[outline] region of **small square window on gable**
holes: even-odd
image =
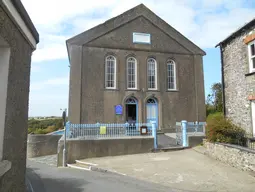
[[[254,40],[248,44],[248,48],[249,62],[249,66],[250,72],[255,72],[255,40]]]

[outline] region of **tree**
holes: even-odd
[[[211,94],[208,94],[206,102],[206,111],[207,115],[212,114],[210,113],[221,112],[223,111],[223,107],[222,92],[222,84],[220,83],[214,83],[211,88]]]

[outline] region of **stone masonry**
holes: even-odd
[[[255,93],[255,74],[249,74],[248,47],[244,42],[244,38],[255,28],[255,24],[253,26],[246,30],[242,32],[237,36],[227,43],[222,45],[224,77],[225,89],[225,96],[226,116],[230,118],[234,123],[240,126],[245,129],[248,133],[252,133],[251,105],[248,96]]]
[[[250,171],[255,172],[255,152],[254,150],[250,150],[246,148],[241,147],[228,144],[213,143],[207,142],[204,139],[204,146],[206,149],[205,154],[213,158],[223,162],[231,166],[235,167],[244,171]]]

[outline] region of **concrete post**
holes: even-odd
[[[181,122],[182,128],[182,139],[183,147],[187,147],[187,122],[188,121],[184,120]]]
[[[156,122],[151,122],[152,126],[152,135],[154,138],[154,149],[157,149],[157,133]]]

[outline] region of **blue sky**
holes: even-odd
[[[203,49],[207,54],[204,58],[204,67],[205,89],[206,95],[210,92],[210,88],[213,83],[221,81],[220,50],[214,46],[238,28],[255,17],[255,0],[131,0],[127,1],[121,0],[96,0],[92,1],[88,4],[85,0],[74,0],[70,1],[66,0],[22,0],[23,3],[40,34],[40,42],[32,57],[31,79],[29,105],[29,116],[40,116],[61,115],[60,108],[68,108],[69,65],[66,52],[65,40],[88,29],[97,25],[141,3],[143,3],[168,23]]]

